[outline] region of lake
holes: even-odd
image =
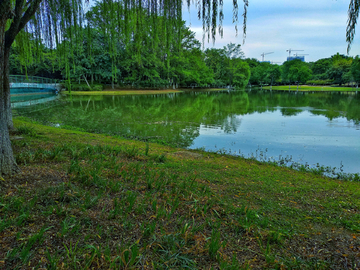
[[[141,140],[161,143],[191,149],[200,148],[204,150],[256,158],[260,160],[279,160],[289,161],[313,167],[317,164],[334,167],[346,173],[360,173],[360,95],[316,93],[282,93],[253,91],[249,92],[243,91],[205,92],[201,91],[162,95],[132,96],[76,96],[62,99],[61,105],[38,110],[34,107],[30,108],[18,109],[19,113],[42,123],[62,127],[74,127],[90,132],[103,133]]]

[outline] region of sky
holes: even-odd
[[[298,54],[305,54],[305,62],[313,62],[323,58],[327,58],[337,53],[347,55],[346,30],[348,17],[347,13],[350,0],[292,0],[288,1],[280,0],[249,0],[247,19],[247,33],[244,45],[243,43],[242,26],[242,17],[240,17],[243,11],[242,1],[238,0],[239,8],[238,36],[236,36],[235,26],[232,22],[232,0],[224,0],[224,14],[225,18],[223,23],[224,33],[223,38],[217,36],[215,43],[205,41],[204,48],[221,48],[230,43],[241,44],[246,58],[256,58],[261,62],[262,58],[261,54],[265,53],[264,60],[281,65],[289,55],[288,49],[292,49],[291,55]],[[196,33],[196,38],[201,42],[203,36],[202,23],[197,18],[196,8],[192,6],[189,13],[187,7],[184,7],[183,14],[183,18],[192,31]],[[360,27],[358,24],[357,34],[354,39],[349,55],[352,56],[360,55]]]

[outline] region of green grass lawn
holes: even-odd
[[[305,91],[303,92],[310,91],[332,91],[330,92],[337,91],[341,92],[348,91],[359,91],[359,89],[348,87],[342,87],[322,86],[313,86],[303,85],[298,87],[295,85],[291,85],[290,87],[290,91],[300,91]],[[272,90],[281,91],[289,91],[289,85],[285,85],[281,86],[272,86]],[[270,86],[265,86],[267,87],[263,87],[263,89],[268,90],[270,90]]]
[[[15,155],[22,171],[16,175],[0,180],[0,269],[134,269],[299,269],[357,269],[360,264],[360,183],[338,180],[236,157],[198,151],[193,151],[113,137],[39,125],[23,119],[15,119],[16,129],[12,141]]]

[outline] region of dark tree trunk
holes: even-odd
[[[4,79],[3,77],[4,84],[3,82],[4,88],[4,92],[7,97],[6,101],[5,99],[6,120],[8,127],[9,130],[13,130],[14,128],[13,124],[12,113],[10,95],[10,88],[9,67],[10,49],[6,47],[4,54]]]
[[[12,174],[17,171],[18,171],[18,167],[15,161],[12,149],[11,144],[8,125],[13,122],[8,118],[11,117],[11,113],[9,113],[10,99],[10,92],[8,71],[9,53],[6,53],[5,42],[5,28],[7,17],[3,12],[0,12],[0,175],[8,175]]]

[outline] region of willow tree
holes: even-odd
[[[45,41],[47,46],[54,47],[63,44],[59,58],[65,63],[67,73],[71,63],[67,60],[69,52],[72,53],[81,47],[81,35],[79,31],[86,23],[83,0],[0,0],[0,175],[11,174],[18,170],[13,154],[8,130],[12,128],[12,122],[10,102],[9,65],[10,48],[23,30],[28,33],[39,42]],[[141,27],[145,22],[141,18],[142,10],[145,9],[152,14],[155,21],[157,15],[173,20],[176,19],[181,20],[182,14],[182,5],[184,1],[189,7],[192,3],[196,4],[198,16],[203,23],[203,29],[209,40],[215,38],[217,32],[222,36],[223,30],[221,25],[224,17],[223,8],[223,0],[104,0],[111,13],[111,19],[107,31],[115,34],[115,29],[123,22],[119,29],[123,29],[127,33],[134,33],[129,38],[136,40],[137,48],[141,48]],[[355,33],[355,27],[359,12],[360,0],[351,0],[349,8],[349,19],[347,33],[347,40],[350,45]],[[179,33],[175,31],[180,24],[167,23],[165,18],[162,30],[169,41]],[[233,21],[238,22],[239,0],[233,0]],[[243,32],[246,33],[246,12],[249,0],[243,0],[244,9],[243,18]],[[109,35],[110,44],[114,44],[117,35]],[[136,20],[131,20],[135,23],[129,24],[131,16],[135,16]],[[109,50],[115,51],[116,47],[110,46]],[[123,12],[114,12],[121,8]],[[136,29],[130,32],[129,28]]]

